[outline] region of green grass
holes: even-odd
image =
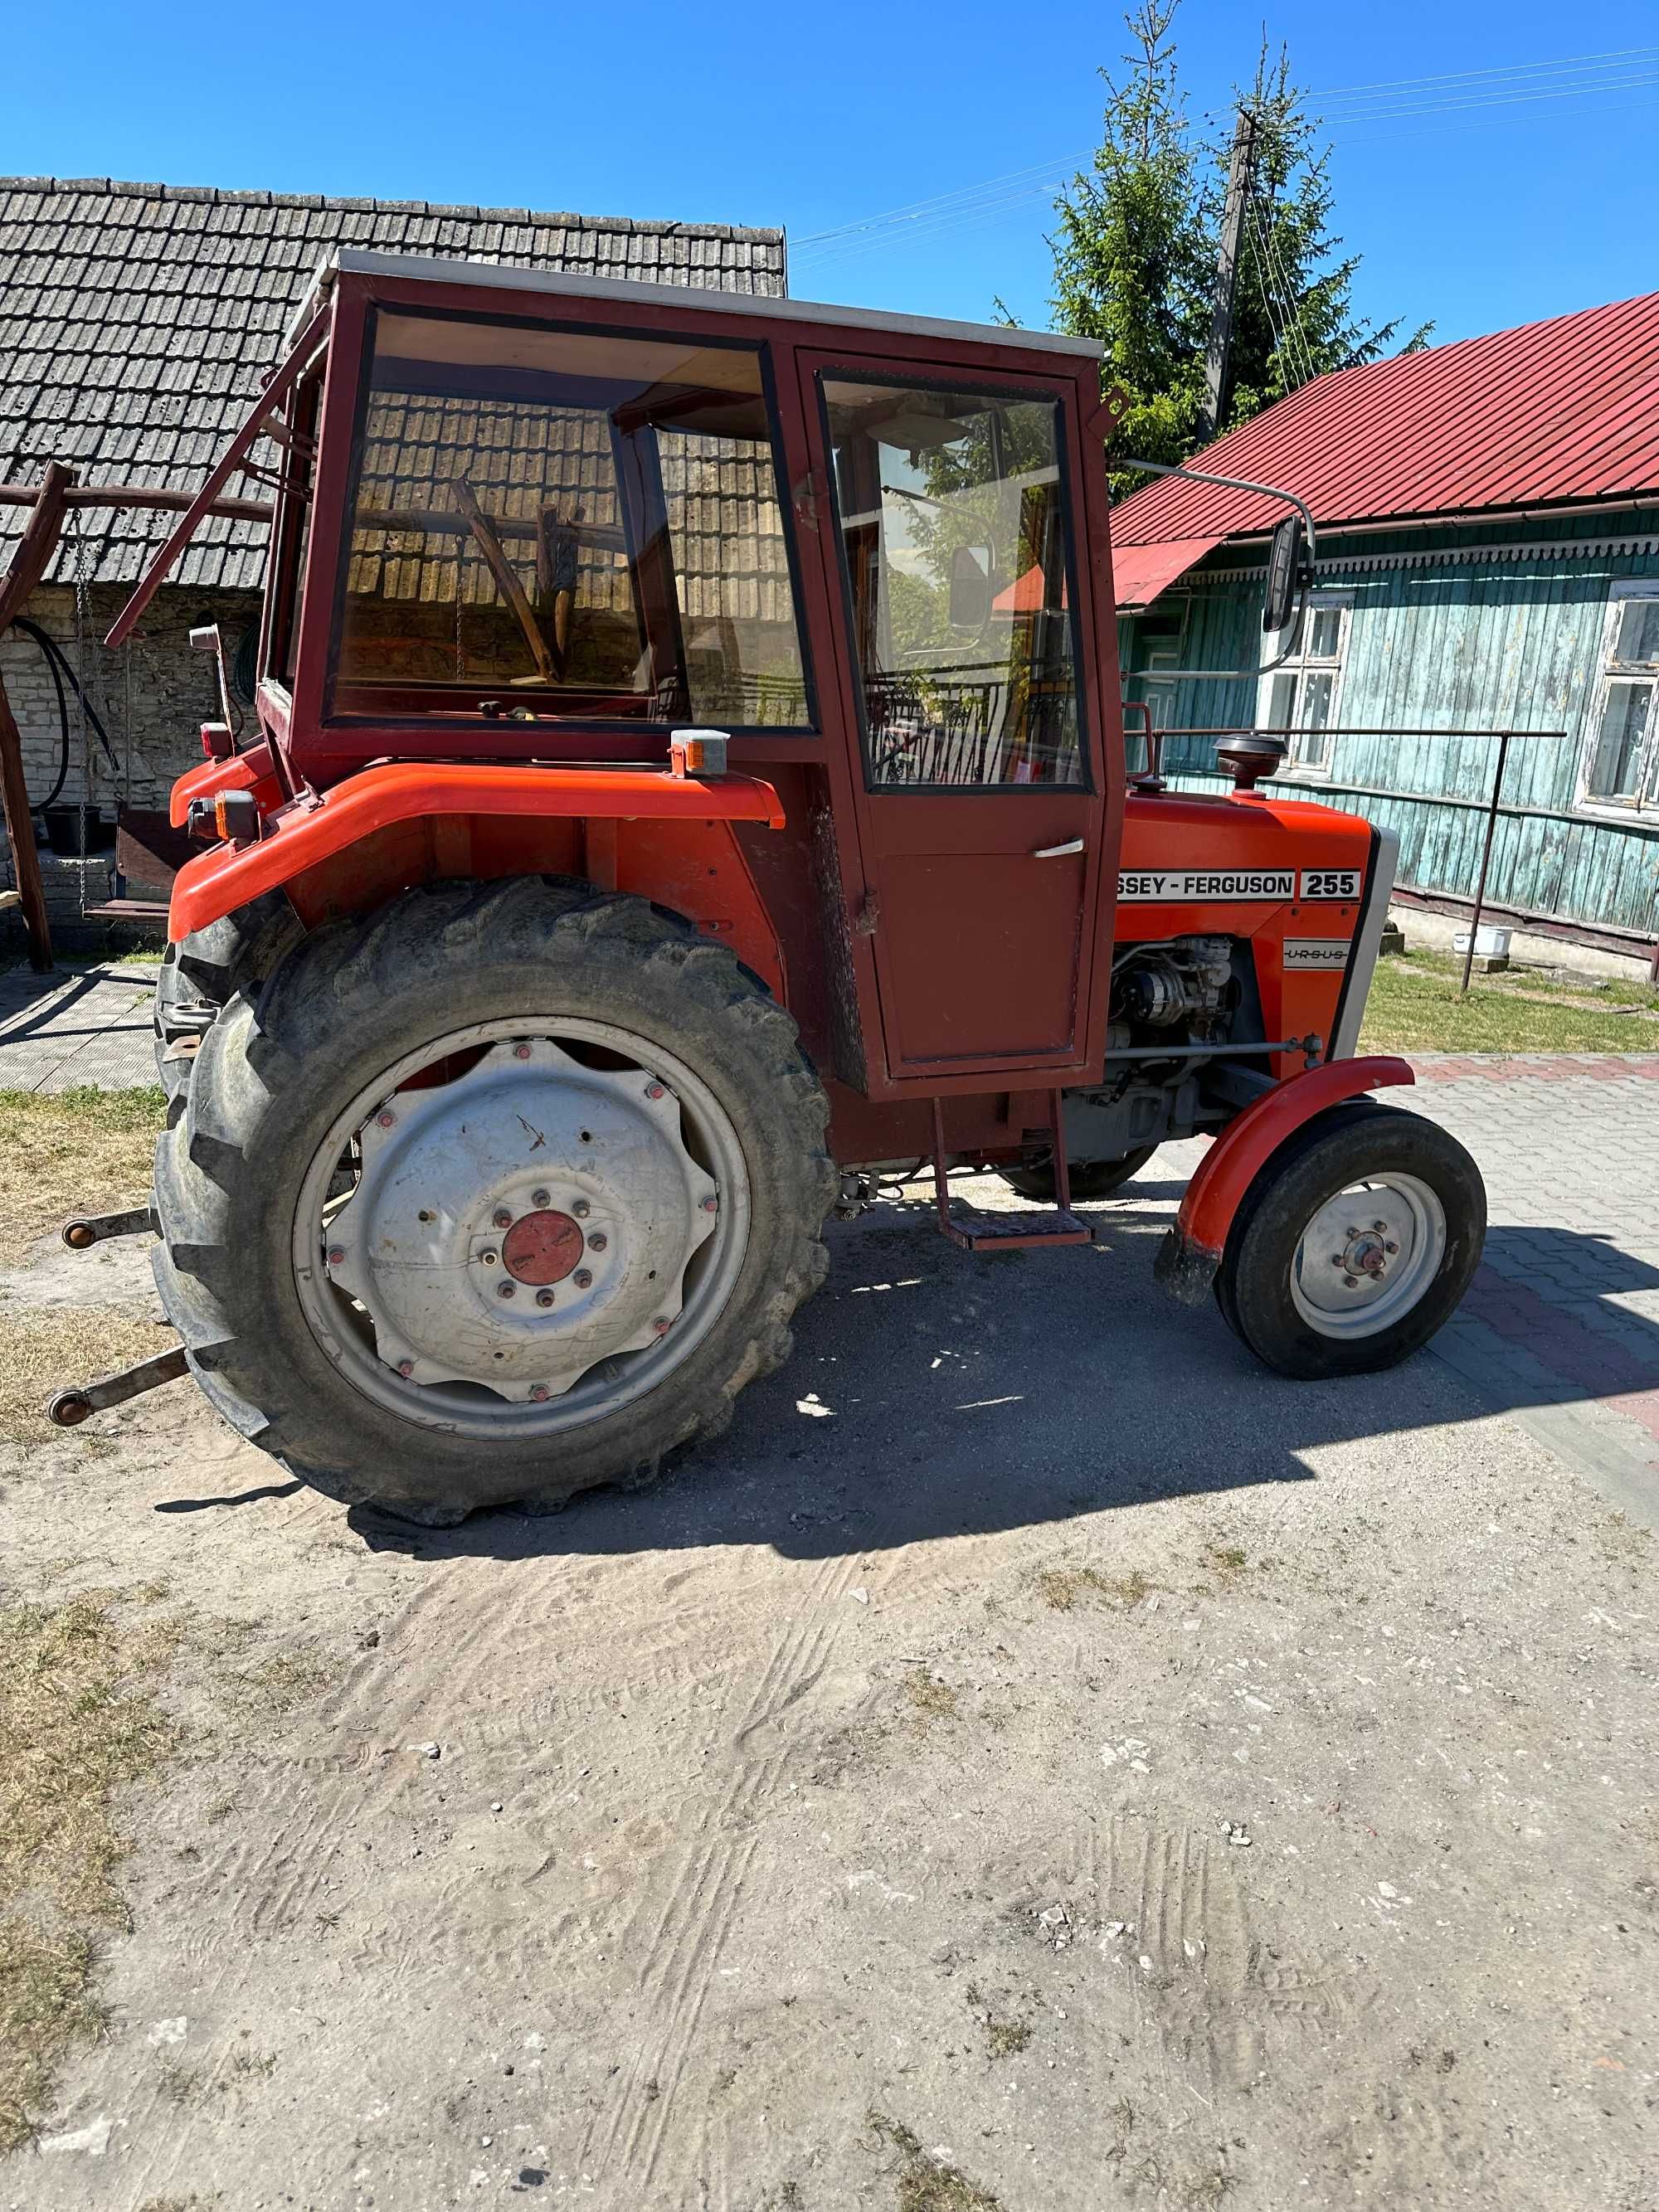
[[[159,1085],[114,1091],[81,1088],[52,1094],[0,1090],[0,1264],[20,1258],[30,1243],[74,1213],[90,1212],[140,1202],[149,1187],[155,1139],[165,1120],[166,1097]]]
[[[1370,994],[1361,1040],[1362,1050],[1469,1053],[1659,1052],[1659,994],[1620,980],[1569,984],[1516,970],[1473,976],[1467,996],[1459,992],[1462,961],[1448,954],[1419,951],[1380,959]]]

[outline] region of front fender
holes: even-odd
[[[1394,1056],[1376,1056],[1330,1061],[1278,1084],[1233,1120],[1207,1152],[1188,1186],[1176,1220],[1160,1249],[1155,1269],[1158,1279],[1172,1295],[1187,1304],[1202,1304],[1219,1267],[1232,1221],[1245,1194],[1270,1157],[1293,1132],[1317,1115],[1352,1097],[1386,1086],[1413,1085],[1415,1077],[1409,1062]]]
[[[317,796],[308,795],[267,815],[260,839],[241,846],[216,845],[185,864],[173,880],[168,933],[175,942],[272,890],[284,888],[311,868],[392,824],[424,817],[526,817],[757,822],[779,829],[786,819],[775,789],[760,778],[735,774],[707,780],[646,769],[402,763],[369,768]]]

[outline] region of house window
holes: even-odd
[[[1287,765],[1308,771],[1329,772],[1332,729],[1334,726],[1352,605],[1349,595],[1322,592],[1311,595],[1296,651],[1279,666],[1263,672],[1259,684],[1257,727],[1290,732]],[[1279,635],[1264,639],[1264,659],[1276,659],[1281,646]]]
[[[1659,586],[1615,591],[1608,611],[1601,682],[1586,747],[1583,797],[1594,804],[1637,808],[1659,805],[1659,746],[1655,745],[1656,690],[1659,688]]]

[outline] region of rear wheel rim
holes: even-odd
[[[1326,1339],[1351,1342],[1375,1336],[1399,1323],[1417,1309],[1443,1271],[1449,1243],[1445,1209],[1437,1192],[1424,1180],[1401,1171],[1349,1184],[1324,1203],[1308,1223],[1291,1261],[1290,1287],[1292,1302],[1304,1323]]]
[[[292,1241],[295,1283],[303,1315],[324,1353],[355,1390],[407,1423],[455,1437],[503,1443],[552,1438],[622,1411],[665,1382],[714,1328],[733,1294],[749,1243],[751,1200],[748,1172],[735,1126],[706,1082],[673,1053],[612,1024],[528,1013],[446,1032],[394,1062],[353,1095],[318,1145],[298,1194]]]

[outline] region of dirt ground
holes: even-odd
[[[403,1530],[294,1487],[181,1385],[3,1460],[8,1594],[27,1601],[144,1584],[180,1625],[166,1698],[184,1737],[164,1776],[123,1801],[132,1931],[103,1950],[107,2032],[72,2055],[38,2141],[0,2165],[0,2205],[34,2208],[447,2207],[520,2197],[620,2208],[1012,2212],[1095,2208],[1478,2207],[1644,2212],[1659,2204],[1659,1814],[1655,1796],[1659,1546],[1429,1355],[1373,1381],[1295,1386],[1258,1370],[1211,1313],[1187,1316],[1153,1292],[1150,1260],[1181,1183],[1161,1158],[1109,1208],[1095,1248],[975,1261],[894,1206],[837,1231],[830,1286],[801,1317],[794,1364],[744,1397],[732,1431],[651,1493],[598,1496],[549,1521],[497,1514],[442,1534]],[[10,1283],[15,1299],[145,1306],[143,1253],[128,1246],[75,1260],[50,1253]]]

